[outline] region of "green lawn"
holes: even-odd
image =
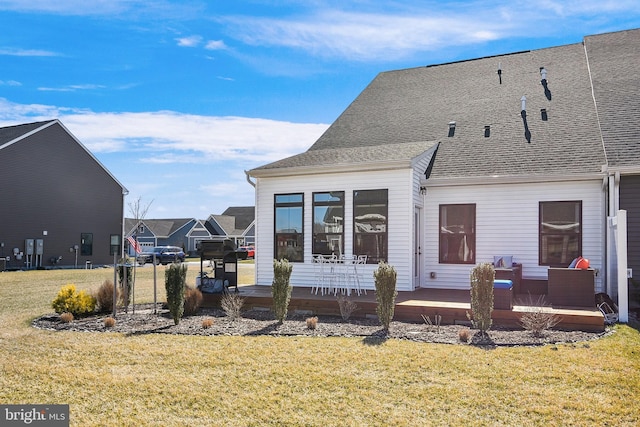
[[[375,346],[360,338],[211,337],[152,335],[125,336],[117,333],[52,332],[33,329],[29,324],[34,317],[51,312],[50,303],[61,286],[72,282],[80,289],[95,289],[106,279],[113,279],[112,269],[15,272],[0,273],[0,403],[69,404],[73,426],[235,426],[292,425],[315,426],[527,425],[637,425],[640,419],[640,332],[628,326],[618,326],[610,336],[593,342],[532,348],[501,348],[486,350],[464,345],[436,345],[390,340]],[[152,267],[138,269],[136,302],[153,301]],[[164,267],[160,267],[158,279],[159,299],[164,301]],[[191,265],[188,281],[194,284],[197,268]]]

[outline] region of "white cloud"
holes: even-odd
[[[23,85],[19,82],[14,80],[8,80],[6,81],[0,80],[0,86],[21,86]]]
[[[174,39],[178,42],[178,46],[185,47],[195,47],[199,45],[202,41],[202,37],[197,35],[193,35],[191,36],[178,38]]]
[[[527,37],[550,36],[571,26],[583,26],[584,20],[598,17],[599,13],[618,13],[622,19],[628,14],[640,12],[640,2],[627,0],[613,1],[582,0],[562,1],[542,0],[538,2],[519,0],[503,4],[481,0],[466,2],[420,2],[379,4],[376,11],[370,4],[344,2],[339,9],[334,6],[316,8],[304,14],[281,18],[245,16],[222,17],[218,20],[227,26],[229,36],[234,37],[249,45],[272,47],[282,46],[307,52],[316,56],[363,61],[397,59],[450,46],[471,45],[512,37]],[[353,11],[348,9],[363,9],[369,5],[368,12]]]
[[[44,57],[59,56],[59,54],[54,52],[44,50],[32,49],[10,48],[0,48],[0,55],[9,56],[31,57],[29,56],[38,57]]]
[[[219,50],[226,49],[227,47],[224,42],[223,40],[210,40],[205,44],[205,49],[210,50]]]
[[[305,151],[327,128],[328,124],[295,123],[256,118],[225,116],[203,116],[167,111],[132,113],[97,113],[90,111],[35,104],[26,105],[14,103],[0,97],[0,121],[4,125],[59,118],[62,122],[83,144],[95,153],[134,152],[139,152],[141,161],[151,163],[198,163],[216,161],[243,160],[253,163],[265,163]]]
[[[103,89],[107,86],[95,84],[75,84],[77,85],[72,85],[57,87],[39,87],[38,89],[39,91],[62,92],[74,92],[80,90],[90,90]]]

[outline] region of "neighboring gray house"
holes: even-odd
[[[0,270],[5,266],[12,269],[80,266],[84,268],[87,262],[94,264],[113,264],[114,254],[121,254],[122,241],[124,196],[128,193],[123,186],[58,119],[0,128],[0,203],[0,260]]]
[[[239,207],[229,207],[220,215],[212,215],[205,221],[205,225],[211,234],[213,240],[220,239],[220,240],[229,239],[234,241],[237,246],[255,244],[255,207],[251,206],[243,206]]]
[[[372,273],[379,261],[388,261],[398,272],[397,290],[413,290],[417,288],[469,289],[469,270],[479,262],[492,262],[495,256],[510,256],[523,266],[523,274],[529,281],[545,281],[550,266],[567,266],[576,255],[586,256],[597,271],[596,291],[610,291],[606,279],[612,263],[606,249],[608,237],[607,216],[615,213],[610,205],[617,197],[606,184],[610,177],[620,176],[620,206],[628,206],[630,218],[638,215],[638,183],[640,141],[638,137],[640,82],[640,30],[587,37],[583,43],[380,73],[306,152],[250,170],[247,175],[256,179],[256,279],[259,286],[272,284],[272,258],[286,258],[295,263],[291,280],[294,286],[313,286],[317,280],[311,256],[318,253],[368,255],[368,264],[364,270],[365,287],[373,288]]]
[[[187,253],[195,251],[195,241],[190,237],[191,233],[198,234],[196,231],[204,228],[202,223],[194,218],[164,219],[144,219],[140,221],[130,218],[125,218],[125,228],[127,237],[135,235],[139,243],[143,250],[152,248],[156,246],[177,246],[182,248]],[[205,228],[201,238],[208,240],[209,236]],[[133,256],[133,249],[129,247],[128,254]]]

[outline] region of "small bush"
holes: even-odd
[[[113,311],[114,287],[113,282],[109,280],[105,280],[94,295],[96,299],[97,305],[97,309],[99,312],[106,313]],[[116,288],[116,298],[117,300],[119,292]]]
[[[306,318],[306,323],[307,329],[314,330],[317,328],[318,318],[317,316],[313,316],[313,317]]]
[[[68,312],[77,315],[82,315],[93,312],[95,310],[96,300],[92,295],[88,294],[83,290],[76,292],[76,288],[74,284],[69,284],[62,287],[52,302],[52,308],[58,313]]]
[[[462,342],[468,342],[471,337],[471,333],[470,329],[466,328],[462,328],[464,329],[459,330],[458,335],[459,340]]]
[[[290,278],[292,270],[292,266],[287,259],[279,260],[273,260],[274,278],[272,284],[272,288],[273,308],[276,319],[281,325],[286,318],[289,304],[291,296],[292,288],[290,284]]]
[[[115,326],[116,320],[112,317],[108,317],[104,319],[104,326],[108,328],[111,328]]]
[[[214,322],[212,318],[206,318],[202,320],[202,325],[203,329],[207,329],[211,327],[212,326]]]
[[[337,298],[338,303],[342,319],[346,322],[357,308],[357,304],[347,296],[338,293]]]
[[[186,282],[187,264],[170,264],[165,271],[165,285],[167,301],[167,304],[175,325],[178,325],[180,320],[184,313],[185,292]]]
[[[493,264],[489,263],[480,263],[472,269],[470,276],[471,308],[472,315],[467,314],[473,326],[481,331],[483,335],[491,328],[492,322],[491,317],[494,305],[493,294],[493,290],[495,275]]]
[[[74,317],[72,313],[68,312],[63,312],[65,313],[60,314],[60,320],[64,323],[69,323],[73,321],[74,319]]]
[[[120,264],[117,269],[119,285],[120,289],[119,296],[119,300],[120,304],[124,306],[126,312],[128,309],[128,307],[131,301],[131,292],[133,284],[133,269],[131,265],[128,265],[128,259],[121,259]]]
[[[201,291],[199,289],[187,286],[185,290],[184,303],[184,315],[190,316],[196,314],[200,308],[203,300],[203,296]]]
[[[524,329],[528,331],[534,336],[538,337],[544,335],[544,333],[554,327],[561,321],[561,317],[556,314],[549,311],[549,305],[545,300],[544,295],[539,296],[535,302],[530,294],[528,300],[523,303],[519,303],[525,311],[520,318],[520,323]]]
[[[395,300],[397,296],[396,283],[397,277],[397,273],[394,267],[384,262],[380,262],[377,269],[374,272],[376,295],[377,304],[376,311],[379,319],[384,329],[388,331],[389,327],[394,315],[395,304]]]
[[[241,310],[244,303],[244,298],[240,297],[239,293],[233,293],[227,292],[222,295],[221,301],[221,308],[230,319],[235,320],[241,318]]]

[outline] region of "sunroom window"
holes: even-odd
[[[333,254],[340,255],[344,253],[344,191],[337,191],[333,192],[321,192],[313,194],[313,254],[319,254],[329,255]]]
[[[304,233],[303,229],[304,205],[304,197],[302,193],[296,194],[289,194],[275,195],[274,205],[275,213],[275,236],[274,234],[275,248],[274,250],[276,259],[286,259],[292,262],[304,262]]]
[[[354,191],[353,211],[354,223],[353,249],[354,255],[367,255],[367,263],[376,264],[381,261],[387,261],[387,245],[388,240],[387,229],[388,207],[388,190],[384,189],[378,190],[358,190]]]

